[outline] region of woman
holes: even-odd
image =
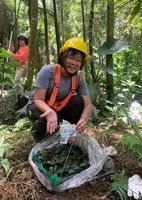
[[[16,53],[12,53],[12,55],[13,59],[17,61],[19,65],[17,66],[15,76],[14,81],[17,83],[21,81],[21,78],[25,77],[27,73],[28,69],[28,65],[29,53],[28,41],[28,37],[24,34],[20,34],[17,39],[18,39],[19,47],[18,51]]]
[[[67,40],[63,46],[60,50],[59,61],[59,65],[47,65],[43,66],[37,75],[34,94],[33,98],[29,102],[27,108],[30,118],[36,120],[32,129],[32,133],[35,140],[38,141],[42,139],[47,133],[51,134],[55,132],[59,124],[63,119],[68,121],[72,124],[75,124],[76,129],[77,133],[81,133],[85,130],[87,123],[92,111],[92,104],[90,99],[88,90],[86,82],[81,76],[78,71],[82,69],[85,59],[89,57],[86,44],[82,38],[72,38]]]

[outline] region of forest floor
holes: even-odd
[[[41,183],[36,176],[28,160],[29,155],[32,148],[34,147],[35,143],[30,133],[31,126],[27,126],[22,122],[24,124],[17,125],[16,121],[14,121],[14,113],[7,112],[7,107],[5,104],[4,111],[5,115],[7,116],[3,122],[6,125],[1,125],[0,134],[4,135],[6,139],[6,142],[10,141],[14,141],[15,145],[8,151],[7,150],[5,157],[10,161],[11,167],[11,171],[6,178],[4,171],[0,168],[0,199],[3,200],[68,200],[118,200],[121,198],[115,193],[111,194],[107,191],[111,184],[111,174],[107,175],[84,184],[79,187],[61,192],[55,192],[53,193],[47,190]],[[100,145],[104,144],[106,146],[110,145],[114,146],[118,153],[112,157],[115,167],[115,173],[119,173],[125,170],[125,172],[129,177],[137,173],[142,177],[142,170],[138,167],[136,159],[131,152],[125,146],[121,145],[116,145],[116,143],[120,138],[124,131],[131,131],[128,126],[122,129],[116,124],[110,131],[110,132],[107,136],[103,134],[107,127],[103,125],[97,125],[92,128],[88,127],[86,133],[93,137],[97,139]]]

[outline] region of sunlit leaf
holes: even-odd
[[[7,175],[10,170],[10,163],[8,159],[3,159],[0,161],[0,165],[2,166],[2,169],[3,167]]]
[[[3,48],[1,48],[0,51],[0,56],[5,58],[10,57],[12,56],[11,52],[10,52]]]

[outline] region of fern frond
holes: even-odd
[[[122,144],[126,145],[132,148],[135,146],[135,147],[138,146],[142,146],[141,142],[137,136],[136,135],[132,135],[131,133],[126,132],[124,133],[123,134],[123,138],[120,140]]]
[[[114,174],[111,176],[111,180],[113,181],[110,187],[109,188],[109,192],[112,193],[113,193],[113,192],[118,194],[120,198],[120,200],[125,200],[127,199],[127,195],[128,181],[128,177],[126,176],[124,171],[122,171],[122,172],[118,174]]]
[[[122,144],[127,146],[129,150],[131,150],[136,157],[140,160],[142,161],[142,146],[141,142],[137,136],[133,135],[130,133],[124,133],[123,136],[123,138],[119,140],[119,144]]]

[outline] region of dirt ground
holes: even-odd
[[[49,192],[40,182],[36,176],[31,166],[28,161],[29,154],[31,150],[35,144],[31,136],[27,137],[21,137],[17,138],[17,146],[13,149],[8,152],[6,156],[10,161],[12,169],[7,179],[4,174],[2,169],[0,169],[0,199],[3,200],[68,200],[120,200],[116,193],[112,194],[108,194],[108,189],[111,184],[111,174],[106,175],[102,177],[86,183],[77,188],[72,189],[61,192]],[[142,170],[138,167],[136,159],[133,155],[125,146],[121,145],[117,145],[115,146],[114,142],[119,140],[121,136],[122,130],[116,128],[114,133],[107,136],[107,139],[104,139],[104,137],[100,137],[103,131],[104,127],[99,126],[95,126],[95,128],[89,128],[86,130],[87,134],[88,134],[97,139],[100,145],[104,144],[106,146],[113,145],[118,152],[116,156],[112,157],[115,167],[115,173],[122,172],[123,169],[129,177],[137,173],[142,177]],[[13,120],[13,118],[10,119]]]
[[[0,172],[0,199],[3,200],[62,200],[68,200],[66,199],[73,200],[119,200],[118,194],[109,194],[108,189],[111,183],[110,178],[111,174],[105,176],[94,180],[83,185],[77,188],[71,189],[66,191],[53,193],[50,192],[40,183],[28,161],[28,157],[31,150],[34,145],[34,142],[31,136],[30,138],[22,138],[17,141],[18,145],[15,149],[12,150],[7,154],[7,158],[11,161],[12,169],[10,174],[7,180],[5,179],[2,169]],[[132,153],[123,146],[116,147],[118,154],[112,158],[115,166],[115,171],[119,173],[123,170],[125,170],[126,174],[130,176],[136,173],[142,174]],[[120,137],[118,137],[118,133],[108,139],[106,145],[113,145],[113,141]],[[96,131],[88,127],[87,131],[91,136],[95,136]],[[104,143],[104,141],[99,141],[99,143]]]

